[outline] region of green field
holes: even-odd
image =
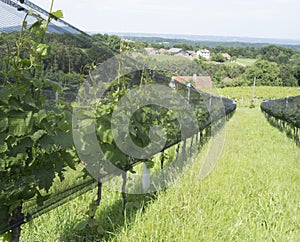
[[[21,241],[196,241],[300,241],[300,150],[294,141],[268,123],[258,106],[253,109],[240,105],[235,114],[228,122],[226,126],[226,141],[219,162],[213,172],[202,181],[199,176],[200,170],[209,148],[209,144],[205,145],[190,169],[182,178],[164,192],[160,192],[154,196],[130,195],[125,217],[122,214],[122,202],[120,193],[110,191],[105,187],[102,204],[97,212],[94,229],[84,229],[80,221],[85,221],[87,217],[86,212],[90,202],[96,195],[95,191],[90,192],[42,216],[23,226]],[[292,96],[299,92],[299,88],[289,89],[276,89],[263,87],[256,89],[265,94],[261,98]],[[238,98],[251,96],[252,89],[243,88],[227,89],[218,90],[223,95]]]
[[[283,98],[289,96],[296,96],[300,95],[300,87],[273,87],[257,86],[254,90],[254,102],[256,106],[259,106],[262,100],[265,99],[272,99]],[[218,95],[232,99],[236,99],[239,106],[249,106],[251,102],[252,98],[253,91],[253,87],[225,87],[227,88],[223,88],[217,89],[214,93],[214,95]]]
[[[257,59],[240,58],[238,58],[237,61],[239,63],[246,66],[250,66],[254,64],[257,60]]]
[[[254,90],[254,97],[260,99],[260,100],[265,99],[272,99],[283,98],[289,96],[296,96],[300,95],[300,87],[277,87],[273,86],[269,87],[265,86],[256,86]],[[232,98],[238,99],[238,100],[243,98],[246,99],[251,99],[252,97],[253,87],[226,87],[228,88],[223,88],[217,89],[217,93],[222,96]]]

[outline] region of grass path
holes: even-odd
[[[227,136],[223,152],[217,166],[210,176],[202,181],[199,178],[199,165],[195,163],[194,168],[172,187],[165,192],[159,195],[156,201],[148,206],[142,215],[142,212],[136,214],[133,222],[122,228],[111,240],[118,241],[300,241],[300,149],[286,136],[275,128],[270,126],[259,109],[239,108],[231,120],[227,123],[226,130]]]

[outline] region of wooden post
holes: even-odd
[[[161,153],[161,175],[164,180],[164,166],[165,154],[163,150]]]
[[[122,175],[123,182],[122,187],[122,191],[123,207],[123,212],[125,212],[125,209],[127,201],[126,190],[127,176],[127,172],[123,172]]]

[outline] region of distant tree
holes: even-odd
[[[296,78],[298,82],[298,86],[300,86],[300,66],[297,71],[294,73],[294,77]]]
[[[249,81],[253,80],[255,76],[256,78],[256,84],[258,85],[271,86],[281,86],[282,84],[282,80],[280,77],[280,69],[277,63],[264,60],[260,60],[255,62],[252,66],[247,69],[246,70],[243,76],[248,81]]]
[[[240,47],[231,47],[230,50],[226,51],[228,53],[232,56],[247,58],[256,58],[259,53],[258,54],[258,49],[257,49],[253,47],[247,47],[249,46],[242,47],[238,46]]]
[[[166,49],[167,48],[164,44],[160,43],[151,43],[151,47],[156,49],[165,48]]]
[[[150,45],[148,43],[143,41],[144,42],[135,42],[135,49],[140,50],[148,47]]]
[[[280,64],[284,64],[288,62],[290,58],[293,54],[293,50],[284,47],[272,45],[265,47],[259,49],[259,53],[260,57],[262,60],[266,60]]]
[[[161,58],[154,56],[149,57],[144,60],[143,60],[145,64],[151,68],[156,69],[163,70],[169,73],[172,73],[172,75],[191,76],[194,74],[200,75],[204,75],[207,73],[203,70],[203,66],[199,65],[196,61],[189,60],[191,59],[184,57],[177,56],[179,57],[169,56],[167,56],[163,58]]]
[[[229,53],[231,49],[231,47],[227,46],[217,46],[211,51],[214,51],[212,52],[216,54],[219,53]]]
[[[209,60],[202,56],[200,56],[196,59],[194,59],[194,61],[201,65],[206,65],[207,64]]]
[[[230,64],[228,65],[224,65],[224,70],[225,70],[227,74],[227,78],[228,77],[233,79],[234,78],[240,77],[239,76],[244,73],[245,69],[245,68],[239,65]]]
[[[298,54],[295,54],[290,58],[289,65],[291,69],[291,71],[293,74],[293,75],[297,81],[299,86],[300,86],[300,53],[296,53]]]
[[[193,46],[187,44],[181,43],[177,43],[179,44],[174,44],[173,47],[176,48],[180,48],[186,50],[193,50]]]
[[[214,83],[218,84],[221,83],[224,78],[227,77],[227,72],[225,70],[221,69],[220,69],[214,73],[212,77],[214,82]]]
[[[121,38],[116,35],[101,34],[97,34],[92,36],[94,37],[98,40],[106,44],[112,48],[113,49],[118,51],[120,48]]]
[[[236,56],[232,56],[231,59],[232,62],[236,62],[237,61],[237,57]]]
[[[281,65],[280,68],[281,71],[280,76],[282,80],[282,85],[285,86],[298,86],[298,81],[296,77],[295,78],[295,73],[293,71],[291,66],[289,65]]]
[[[212,54],[211,57],[212,61],[219,62],[225,62],[225,58],[223,57],[222,53],[218,53],[216,54]]]

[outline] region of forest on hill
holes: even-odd
[[[300,82],[300,52],[296,50],[286,47],[274,45],[270,45],[262,47],[240,46],[217,46],[210,48],[206,46],[191,45],[184,43],[176,44],[170,47],[178,48],[189,51],[194,51],[204,48],[209,48],[211,55],[211,59],[207,60],[201,57],[192,59],[183,57],[151,55],[147,56],[147,60],[142,58],[138,60],[144,62],[152,67],[162,67],[163,70],[171,70],[169,75],[207,75],[211,76],[214,83],[217,87],[232,86],[248,86],[253,84],[254,76],[257,80],[257,85],[272,86],[299,86]],[[116,35],[100,34],[93,35],[93,43],[82,41],[86,37],[79,35],[53,33],[48,33],[46,36],[46,41],[49,45],[51,50],[47,56],[43,60],[47,77],[57,82],[64,87],[76,86],[82,81],[90,66],[98,64],[117,53],[135,51],[143,53],[145,48],[164,49],[171,49],[162,43],[136,42],[122,39]],[[18,32],[0,33],[0,55],[4,57],[16,51],[16,40],[18,36]],[[4,71],[6,64],[6,58],[0,58],[0,68]],[[253,61],[252,65],[245,65],[238,62],[241,59]],[[228,53],[231,57],[230,61],[226,60],[222,57],[222,53]],[[6,78],[2,75],[0,77],[2,81]]]

